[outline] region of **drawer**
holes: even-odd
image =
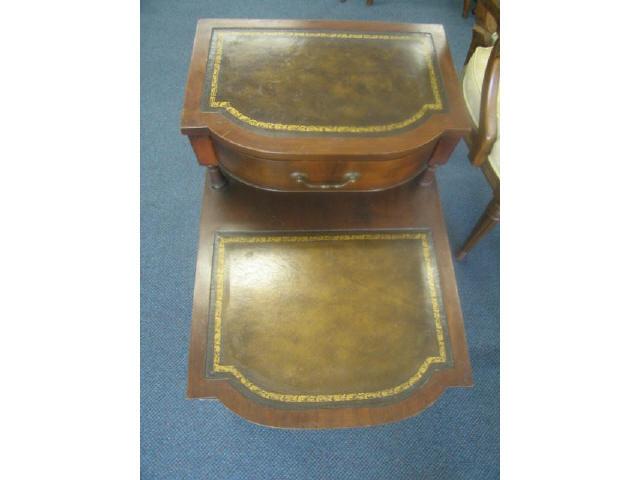
[[[216,152],[220,163],[226,174],[244,183],[266,189],[281,191],[363,191],[382,190],[399,185],[413,178],[423,170],[433,150],[433,143],[421,150],[402,157],[385,160],[365,160],[333,157],[328,159],[302,160],[274,160],[250,156],[216,145]]]

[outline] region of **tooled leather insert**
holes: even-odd
[[[219,111],[245,125],[273,132],[369,134],[379,132],[391,132],[412,127],[420,123],[432,113],[444,110],[444,101],[432,37],[426,33],[380,33],[221,29],[213,31],[202,103],[205,111]]]
[[[236,383],[242,392],[262,402],[299,407],[342,404],[346,402],[371,403],[393,400],[408,394],[428,380],[433,371],[452,365],[445,314],[439,290],[437,268],[428,231],[403,232],[372,232],[281,234],[274,233],[256,234],[225,233],[218,235],[215,247],[208,346],[207,373],[208,378],[226,378]]]

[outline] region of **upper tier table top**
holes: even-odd
[[[183,133],[190,135],[209,135],[221,144],[262,157],[289,155],[312,156],[332,155],[399,156],[418,149],[444,133],[466,131],[469,123],[463,106],[457,77],[448,48],[443,27],[439,25],[331,21],[235,20],[204,19],[198,22],[187,87],[181,127]]]

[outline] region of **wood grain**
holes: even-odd
[[[220,190],[211,189],[207,180],[204,191],[194,295],[193,318],[189,366],[188,398],[217,398],[229,408],[243,417],[260,424],[282,427],[301,428],[329,428],[363,426],[396,421],[416,414],[432,403],[450,386],[470,386],[472,382],[462,317],[447,235],[435,182],[427,187],[420,187],[417,181],[384,192],[327,194],[321,193],[276,193],[248,187],[232,180],[227,188]],[[340,231],[424,229],[432,231],[435,258],[439,269],[441,292],[448,325],[454,367],[434,372],[426,384],[413,391],[410,396],[392,404],[378,406],[289,409],[266,406],[247,397],[238,391],[230,380],[209,379],[205,376],[214,232],[222,230],[257,232],[269,231],[296,232],[303,230]]]

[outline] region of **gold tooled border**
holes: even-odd
[[[219,237],[216,250],[217,264],[215,272],[215,304],[213,350],[213,371],[231,374],[245,387],[253,393],[265,399],[293,403],[317,403],[377,399],[393,396],[405,391],[420,381],[427,372],[431,365],[446,362],[447,356],[436,282],[430,245],[426,233],[374,233],[370,234],[340,234],[306,235],[241,236]],[[222,365],[220,360],[221,354],[221,334],[223,295],[224,293],[225,245],[233,243],[268,243],[349,240],[400,240],[398,239],[421,240],[433,313],[439,352],[438,356],[427,357],[414,375],[404,382],[394,387],[378,391],[358,393],[310,395],[285,394],[267,391],[251,382],[234,365]]]
[[[308,125],[284,124],[267,122],[254,119],[239,111],[229,102],[216,99],[218,88],[218,80],[221,63],[223,43],[225,33],[236,35],[255,36],[288,36],[367,39],[406,40],[415,40],[417,36],[405,35],[366,34],[342,33],[314,32],[262,31],[230,31],[224,32],[220,31],[216,35],[216,42],[209,102],[210,108],[222,108],[237,119],[252,126],[266,129],[284,131],[347,133],[365,133],[386,132],[406,127],[418,121],[429,111],[439,111],[443,109],[442,100],[432,59],[430,49],[426,49],[426,60],[429,73],[429,79],[434,95],[435,103],[425,104],[411,117],[402,121],[384,125],[360,126]],[[423,39],[426,47],[426,38]]]

